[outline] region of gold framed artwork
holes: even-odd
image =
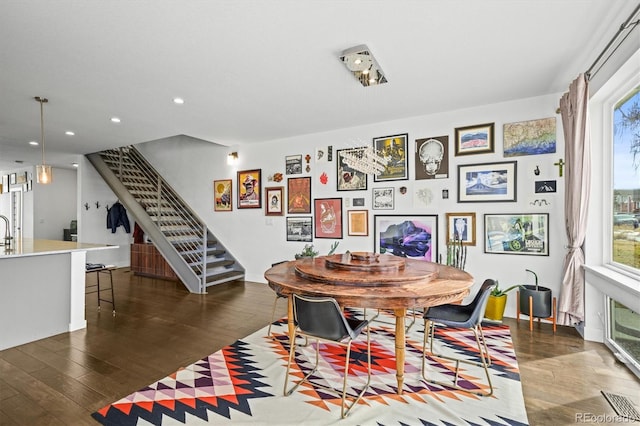
[[[251,170],[237,171],[238,189],[238,209],[253,208],[261,208],[261,169],[255,169]]]
[[[350,210],[347,212],[348,216],[348,236],[368,236],[368,210]]]
[[[232,179],[224,179],[222,180],[214,180],[214,211],[232,211]]]
[[[455,128],[455,155],[457,156],[475,154],[494,153],[494,123],[486,123],[477,125]]]
[[[446,240],[448,244],[454,241],[460,241],[463,245],[474,246],[476,245],[476,213],[473,212],[469,213],[446,213],[447,229]]]

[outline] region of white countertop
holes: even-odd
[[[4,258],[19,257],[54,254],[77,251],[86,251],[118,248],[119,246],[114,245],[94,244],[66,241],[31,239],[23,239],[19,240],[15,240],[11,246],[11,252],[4,246],[0,246],[0,259]]]

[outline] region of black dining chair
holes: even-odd
[[[430,307],[423,315],[425,327],[423,346],[422,367],[422,376],[426,381],[485,396],[493,395],[493,390],[488,367],[492,364],[482,329],[481,324],[491,290],[497,285],[494,279],[486,279],[472,301],[468,304],[448,304]],[[433,352],[433,345],[436,323],[449,327],[471,329],[474,333],[480,359],[480,362],[458,358]],[[452,384],[448,382],[440,382],[425,378],[425,361],[427,354],[426,347],[427,337],[430,341],[429,353],[432,357],[448,359],[455,361],[455,373]],[[458,386],[459,368],[461,362],[483,367],[489,388],[489,392],[475,391]]]
[[[371,380],[371,351],[369,325],[369,321],[349,318],[345,317],[335,299],[328,297],[310,297],[293,294],[295,326],[295,336],[303,336],[315,341],[315,367],[288,391],[287,387],[290,370],[295,356],[296,349],[295,338],[290,345],[290,352],[284,386],[284,395],[289,396],[301,383],[308,382],[314,387],[341,394],[341,418],[345,418],[353,407],[357,404],[368,388]],[[341,392],[334,388],[307,380],[318,370],[320,341],[332,344],[338,344],[346,348],[343,384]],[[356,396],[347,395],[347,379],[348,375],[352,342],[361,334],[366,329],[367,343],[367,382]],[[344,405],[347,397],[354,400],[348,405]]]

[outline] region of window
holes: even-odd
[[[612,246],[611,258],[613,262],[627,268],[631,268],[635,272],[640,272],[640,126],[640,86],[636,86],[621,99],[613,108],[613,154],[612,159],[613,181],[612,189],[613,219]]]

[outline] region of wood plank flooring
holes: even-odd
[[[179,283],[135,276],[126,267],[113,272],[117,312],[113,317],[110,305],[103,302],[99,313],[95,294],[87,295],[86,317],[88,324],[87,329],[63,334],[0,352],[0,425],[97,425],[90,416],[92,412],[174,371],[179,367],[187,365],[267,325],[271,317],[274,294],[265,284],[246,282],[232,282],[210,288],[207,295],[192,295]],[[535,325],[533,333],[528,331],[528,322],[506,319],[505,323],[510,325],[519,365],[528,416],[531,425],[558,425],[579,423],[578,415],[614,416],[615,412],[600,394],[600,390],[627,395],[640,410],[640,382],[625,366],[619,363],[604,345],[583,341],[572,328],[560,327],[554,336],[549,324]],[[277,316],[286,315],[286,303],[279,301]],[[599,424],[614,424],[610,418],[600,419]],[[94,273],[86,277],[90,285]]]

